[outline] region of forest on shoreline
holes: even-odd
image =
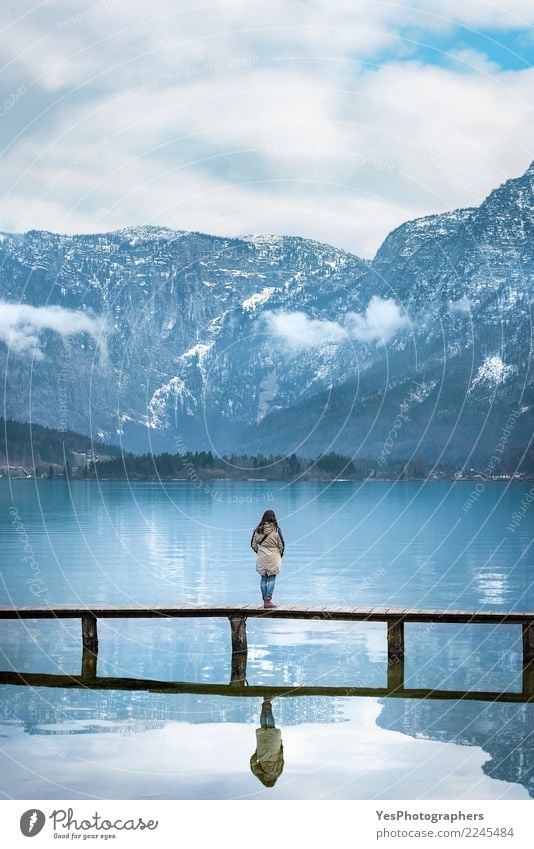
[[[39,425],[0,419],[0,476],[7,477],[83,480],[150,481],[180,481],[184,482],[238,480],[266,481],[275,480],[412,480],[473,478],[500,479],[512,476],[514,472],[503,467],[492,471],[475,469],[461,470],[451,465],[433,464],[421,458],[400,459],[388,457],[379,459],[350,457],[331,451],[312,459],[292,455],[217,455],[210,451],[134,455],[123,451],[121,447],[98,442],[89,437],[69,431],[54,430]]]

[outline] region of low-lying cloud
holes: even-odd
[[[17,304],[0,302],[0,340],[6,344],[11,352],[18,354],[33,353],[34,359],[42,359],[44,355],[39,344],[39,333],[43,330],[49,330],[57,333],[63,337],[67,337],[82,333],[88,333],[98,346],[101,358],[105,360],[107,356],[106,338],[107,334],[107,325],[104,317],[92,316],[80,311],[72,310],[56,306],[47,306],[37,307],[26,304]]]
[[[383,299],[378,296],[373,296],[370,300],[364,315],[353,312],[346,314],[346,325],[350,337],[362,341],[377,341],[386,343],[399,331],[407,326],[408,318],[396,302],[392,299]]]
[[[393,299],[384,299],[373,295],[364,313],[348,312],[342,322],[309,318],[306,314],[300,311],[290,313],[282,311],[268,311],[263,315],[271,333],[292,348],[310,348],[330,344],[338,344],[343,341],[352,340],[363,342],[370,342],[374,341],[385,344],[398,332],[406,327],[409,321],[407,316]]]
[[[340,343],[347,335],[343,327],[336,322],[309,318],[306,314],[300,311],[292,312],[268,312],[264,314],[265,319],[272,334],[278,337],[292,347],[316,347],[332,343]]]

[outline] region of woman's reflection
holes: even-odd
[[[275,722],[272,710],[271,699],[265,698],[262,704],[260,720],[260,727],[256,731],[256,750],[250,759],[250,766],[253,773],[266,787],[273,787],[283,770],[284,764],[281,731],[275,727]]]

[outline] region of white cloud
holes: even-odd
[[[30,305],[0,302],[0,338],[14,354],[33,353],[34,359],[42,359],[44,355],[39,345],[39,332],[46,329],[55,332],[64,337],[85,333],[90,334],[98,346],[103,361],[107,356],[106,340],[107,326],[104,317],[93,317],[85,313],[54,306],[35,307]]]
[[[470,26],[516,27],[534,22],[534,5],[515,0],[504,9],[485,0],[443,0],[390,4],[361,0],[251,2],[247,0],[206,5],[159,0],[152,6],[115,0],[90,3],[58,1],[35,8],[5,30],[11,92],[23,81],[27,91],[2,119],[3,131],[17,142],[2,156],[3,198],[1,228],[9,230],[44,228],[62,232],[98,231],[144,222],[229,236],[252,232],[306,235],[371,257],[390,229],[413,217],[478,203],[498,183],[527,169],[534,144],[533,100],[534,70],[502,71],[478,52],[459,46],[450,68],[399,57],[415,44],[402,36],[404,26],[430,30],[451,27],[450,18]],[[373,65],[373,56],[390,50],[388,63]]]
[[[269,312],[263,314],[270,332],[292,348],[311,348],[339,342],[348,338],[347,333],[338,323],[327,320],[310,319],[305,313],[299,311],[290,313],[284,312]]]
[[[411,0],[410,5],[414,11],[423,13],[419,19],[420,24],[426,19],[429,24],[434,16],[436,21],[440,19],[449,23],[453,22],[475,27],[500,27],[506,29],[519,29],[534,24],[534,10],[530,0],[508,0],[504,3],[491,0],[439,0]]]
[[[383,299],[378,296],[373,296],[370,301],[363,316],[352,312],[347,314],[346,325],[350,337],[362,341],[378,341],[386,343],[399,331],[408,325],[408,317],[402,311],[398,304],[392,299]]]
[[[463,70],[468,72],[477,71],[486,74],[493,74],[500,71],[500,66],[495,62],[489,59],[487,55],[481,51],[467,48],[451,51],[448,53],[459,70]]]
[[[302,312],[266,311],[262,317],[267,323],[270,332],[291,348],[310,348],[339,343],[348,340],[367,342],[377,341],[385,344],[398,332],[406,327],[409,322],[407,317],[396,302],[391,299],[384,299],[374,295],[369,302],[364,314],[348,312],[342,324],[329,320],[312,319]]]

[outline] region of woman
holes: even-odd
[[[282,739],[280,730],[276,728],[270,699],[265,698],[262,705],[260,721],[260,727],[256,731],[256,750],[250,760],[250,766],[253,773],[266,787],[273,787],[283,770],[284,764]]]
[[[272,598],[276,577],[281,568],[281,559],[284,553],[285,545],[282,533],[273,510],[266,510],[260,522],[253,532],[251,543],[251,547],[257,554],[256,570],[262,576],[260,585],[265,609],[277,607],[272,602]]]

